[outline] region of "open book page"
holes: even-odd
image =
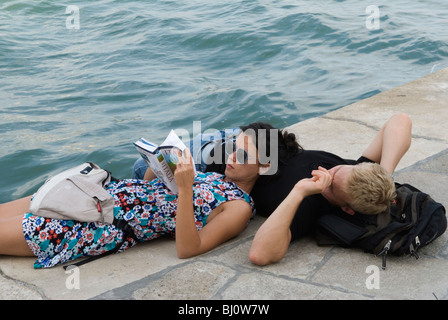
[[[174,177],[174,175],[169,166],[165,160],[163,155],[159,148],[155,148],[149,147],[148,149],[148,144],[141,140],[134,143],[134,144],[142,157],[157,177],[174,193],[178,193],[178,189]]]
[[[175,132],[172,129],[169,134],[162,144],[160,145],[159,149],[168,165],[173,173],[175,170],[178,162],[178,158],[180,154],[182,154],[187,147],[186,146]],[[196,168],[195,171],[196,174]]]
[[[154,173],[173,193],[178,194],[178,189],[174,177],[174,173],[178,160],[179,153],[183,152],[187,147],[172,129],[171,131],[163,143],[159,146],[143,138],[136,142],[134,144],[140,154]]]
[[[187,147],[175,132],[176,131],[172,130],[170,132],[164,141],[160,146],[161,147],[176,147],[180,150],[182,151]]]

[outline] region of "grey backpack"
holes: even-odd
[[[90,162],[87,162],[60,173],[53,177],[47,180],[45,184],[41,186],[32,199],[30,206],[30,212],[36,215],[48,218],[67,220],[74,220],[84,222],[100,222],[108,224],[112,224],[114,218],[113,214],[114,200],[112,196],[105,190],[105,185],[111,181],[111,176],[109,172]]]

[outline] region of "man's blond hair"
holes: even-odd
[[[351,200],[349,204],[352,210],[365,214],[378,214],[384,211],[388,208],[395,197],[395,187],[394,182],[390,174],[382,167],[376,163],[361,163],[354,166],[349,178],[346,192]]]

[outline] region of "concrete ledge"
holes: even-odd
[[[265,267],[258,267],[250,263],[247,255],[254,233],[265,219],[258,216],[240,236],[208,253],[191,259],[181,260],[176,257],[174,240],[160,239],[139,245],[124,253],[103,258],[80,267],[79,271],[80,289],[71,288],[71,272],[65,272],[61,266],[46,270],[33,270],[33,258],[0,257],[0,299],[7,299],[437,299],[448,299],[448,237],[446,233],[428,247],[423,249],[419,260],[407,257],[388,257],[388,269],[380,272],[380,289],[368,289],[366,268],[370,265],[380,266],[381,259],[357,250],[350,250],[337,247],[318,247],[312,239],[306,239],[292,243],[285,258],[279,263]],[[403,112],[409,114],[413,121],[413,144],[394,176],[396,181],[414,184],[448,207],[448,114],[447,110],[448,92],[448,68],[441,71],[322,116],[301,122],[288,128],[298,134],[300,142],[305,148],[326,150],[347,158],[357,158],[362,152],[384,122],[393,114]]]
[[[345,158],[357,158],[367,146],[384,123],[388,119],[395,113],[407,113],[413,121],[413,140],[410,150],[403,158],[397,169],[404,168],[448,148],[448,68],[438,72],[417,80],[329,113],[321,117],[313,118],[288,127],[292,131],[298,134],[299,141],[305,148],[325,150],[339,155]]]

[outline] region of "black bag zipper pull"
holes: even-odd
[[[416,236],[414,241],[416,245],[414,249],[412,242],[410,245],[410,255],[414,257],[416,258],[414,259],[419,259],[419,254],[418,256],[417,251],[420,245],[421,244],[418,236]]]
[[[377,256],[382,256],[382,269],[385,270],[386,268],[386,256],[390,248],[391,244],[392,241],[390,239],[383,248],[383,249],[379,254],[378,252]]]

